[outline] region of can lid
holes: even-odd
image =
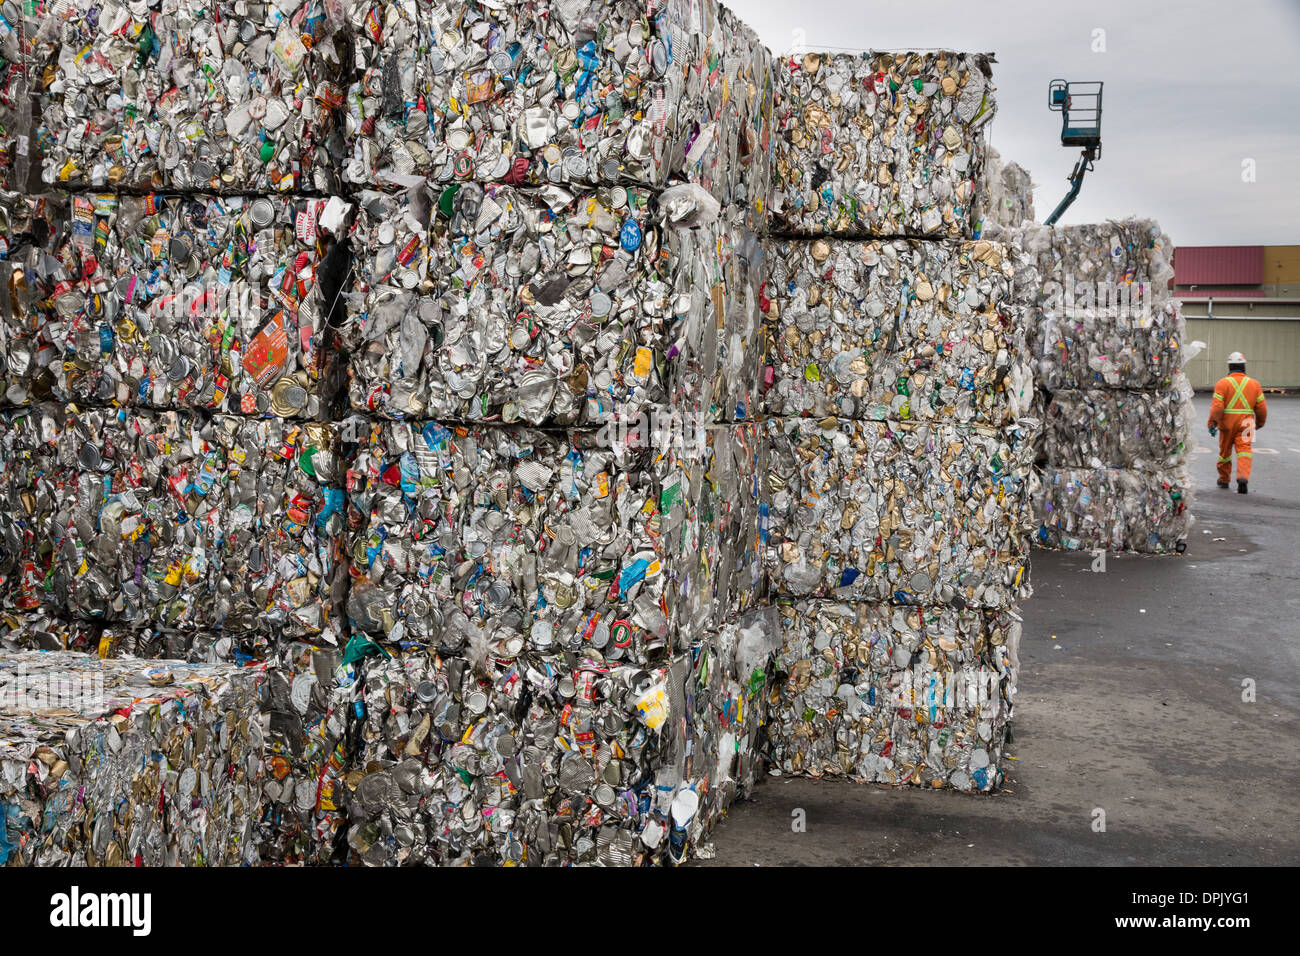
[[[259,198],[252,203],[249,210],[249,219],[257,229],[264,229],[271,224],[274,218],[274,204],[266,198]]]
[[[661,76],[666,72],[668,63],[668,52],[666,46],[662,40],[656,39],[651,47],[651,61],[655,72],[657,76]]]
[[[82,446],[78,458],[82,467],[88,470],[98,470],[102,462],[102,457],[98,448],[92,442],[85,442]]]

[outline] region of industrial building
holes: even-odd
[[[1187,340],[1206,342],[1206,348],[1184,366],[1194,388],[1210,389],[1222,374],[1227,354],[1239,350],[1249,356],[1251,374],[1267,388],[1300,388],[1300,245],[1276,245],[1268,246],[1178,246],[1174,256],[1174,294],[1187,321]]]

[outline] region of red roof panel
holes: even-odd
[[[1181,246],[1176,249],[1174,257],[1175,273],[1175,284],[1179,286],[1198,285],[1228,286],[1233,285],[1259,285],[1263,280],[1263,246]]]

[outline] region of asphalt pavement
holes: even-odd
[[[1036,550],[1033,560],[1034,597],[1023,605],[1025,623],[1014,733],[1003,791],[988,796],[889,788],[838,781],[767,777],[750,800],[737,804],[713,835],[716,857],[703,865],[1254,865],[1300,864],[1300,591],[1296,586],[1300,562],[1300,398],[1269,397],[1270,419],[1257,438],[1250,495],[1215,488],[1216,443],[1199,424],[1190,466],[1197,484],[1189,546],[1184,556],[1108,556],[1105,573],[1092,572],[1092,555]],[[1197,396],[1198,423],[1208,416],[1208,396]]]

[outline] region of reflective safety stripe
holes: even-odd
[[[1245,394],[1246,385],[1252,380],[1243,376],[1242,380],[1229,379],[1234,384],[1234,394],[1228,403],[1227,412],[1231,414],[1252,414],[1253,408]]]
[[[1229,462],[1233,459],[1229,456],[1227,457],[1219,457],[1218,462]]]
[[[1238,452],[1238,458],[1245,457],[1249,457],[1253,458],[1253,452]]]
[[[1216,391],[1213,395],[1213,398],[1221,402],[1223,401],[1223,395]]]

